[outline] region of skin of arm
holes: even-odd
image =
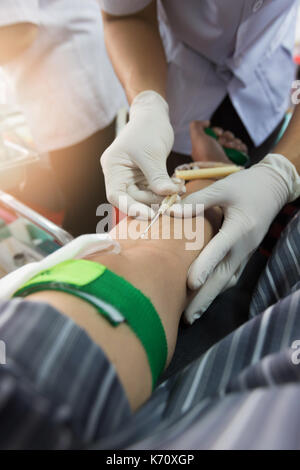
[[[103,264],[112,271],[126,279],[150,298],[160,317],[166,334],[168,346],[168,365],[173,355],[176,343],[179,321],[188,299],[186,280],[189,267],[199,254],[201,250],[185,250],[187,238],[183,237],[176,239],[176,234],[181,233],[183,221],[163,216],[157,223],[151,233],[152,239],[145,240],[119,239],[122,249],[119,255],[96,253],[86,259]],[[26,300],[35,301],[41,301],[50,304],[72,319],[87,332],[96,343],[101,347],[115,367],[126,392],[132,410],[136,410],[151,395],[151,374],[146,354],[140,342],[126,323],[114,328],[102,317],[97,313],[93,306],[77,298],[65,293],[59,292],[45,291],[28,296]],[[205,212],[204,225],[204,247],[215,234],[221,225],[222,215],[220,209],[216,208]],[[157,239],[156,235],[161,233],[161,223],[163,218],[171,220],[171,240]],[[188,192],[194,192],[208,185],[211,181],[196,181],[188,185]],[[123,220],[115,231],[111,233],[112,237],[118,239],[127,231],[127,226]],[[144,230],[149,223],[143,220],[140,229]],[[192,230],[194,230],[198,219],[194,217]],[[184,234],[188,236],[186,230]]]
[[[11,25],[8,26],[0,27],[0,65],[4,65],[14,59],[32,45],[36,38],[38,33],[38,26],[30,23],[20,23]]]
[[[138,93],[147,90],[153,90],[157,92],[165,98],[166,96],[167,66],[164,50],[159,31],[156,6],[156,1],[153,1],[150,5],[143,10],[133,15],[123,16],[115,16],[102,12],[104,28],[105,41],[108,52],[116,73],[123,86],[130,104]]]
[[[294,114],[288,127],[282,138],[279,142],[275,148],[273,152],[276,153],[281,154],[291,161],[295,166],[300,175],[300,108],[299,103],[296,107]]]

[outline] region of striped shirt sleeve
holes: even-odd
[[[69,318],[47,304],[17,299],[9,301],[0,303],[0,339],[2,347],[2,353],[0,357],[0,448],[26,449],[35,448],[72,448],[75,444],[88,445],[99,439],[106,438],[127,423],[132,417],[127,397],[119,380],[114,367],[101,349],[85,332]]]

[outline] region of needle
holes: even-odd
[[[159,218],[160,216],[165,214],[165,212],[177,201],[178,195],[176,194],[172,194],[174,195],[168,196],[163,200],[161,205],[157,213],[149,225],[143,233],[140,238],[145,238],[146,235],[154,224]]]

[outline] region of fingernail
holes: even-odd
[[[202,307],[202,314],[206,312],[210,306],[212,304],[213,300],[211,300],[203,306]]]
[[[197,313],[193,313],[193,314],[188,316],[187,321],[190,325],[193,325],[195,321],[196,321],[202,316],[202,312],[195,312]]]

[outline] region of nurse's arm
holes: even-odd
[[[103,17],[105,40],[108,52],[116,73],[123,86],[130,104],[138,93],[147,90],[154,90],[165,98],[166,94],[167,65],[158,25],[156,5],[156,1],[153,1],[150,5],[143,10],[135,14],[126,16],[115,16],[102,12]]]
[[[298,104],[295,110],[294,114],[288,127],[285,133],[280,141],[274,149],[274,153],[281,154],[291,161],[295,166],[300,175],[300,105]]]
[[[36,38],[38,31],[38,26],[31,23],[20,23],[11,25],[0,27],[0,65],[4,65],[14,59],[32,45]]]

